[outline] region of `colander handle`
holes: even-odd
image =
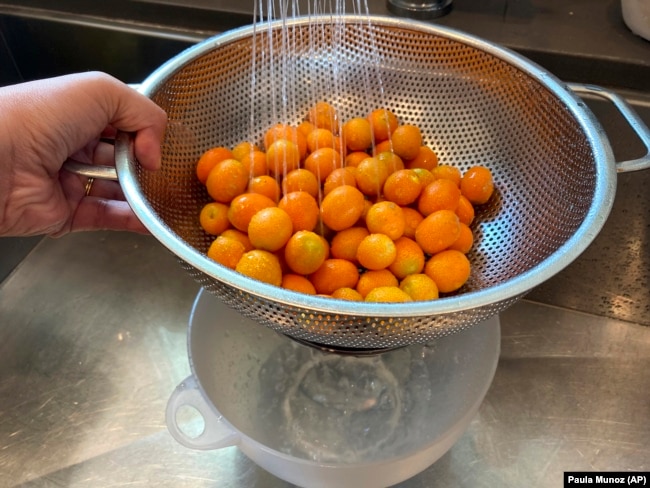
[[[208,404],[199,388],[194,376],[189,376],[176,387],[168,402],[166,410],[166,422],[169,432],[176,441],[187,448],[199,450],[212,450],[237,445],[240,440],[240,434],[224,422],[221,415]],[[177,414],[181,408],[187,406],[194,408],[202,417],[204,424],[204,429],[197,437],[191,437],[181,429],[177,421]]]
[[[631,160],[616,162],[617,172],[621,173],[641,170],[650,168],[650,130],[641,118],[624,98],[612,91],[596,85],[592,85],[575,83],[568,83],[567,85],[574,93],[594,96],[608,100],[615,106],[637,135],[646,148],[646,154],[639,158]]]
[[[116,181],[118,178],[117,172],[115,167],[109,166],[93,165],[79,162],[69,158],[63,163],[63,169],[75,174],[91,178]]]

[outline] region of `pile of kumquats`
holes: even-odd
[[[278,124],[269,128],[260,143],[243,142],[234,147],[217,147],[207,150],[197,163],[196,174],[212,199],[200,212],[199,219],[204,231],[215,237],[207,253],[210,258],[249,277],[296,291],[341,299],[392,302],[433,299],[460,289],[470,276],[470,263],[466,255],[472,247],[474,238],[471,228],[476,206],[486,203],[493,194],[494,186],[491,170],[483,166],[472,167],[463,174],[454,166],[438,164],[436,153],[425,144],[418,126],[401,123],[389,109],[378,109],[363,117],[339,120],[336,109],[328,103],[318,102],[299,125]]]

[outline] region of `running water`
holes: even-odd
[[[252,52],[250,99],[249,140],[257,142],[265,129],[279,123],[297,126],[305,116],[309,108],[322,101],[330,103],[337,110],[339,127],[346,118],[366,115],[372,110],[384,105],[384,87],[380,71],[382,58],[376,47],[368,4],[363,0],[314,0],[309,0],[306,5],[307,11],[301,11],[298,0],[256,0],[254,11],[255,19]],[[360,17],[362,21],[351,24],[344,19],[349,15]],[[308,25],[298,25],[293,21],[308,18]],[[358,42],[362,48],[351,49],[351,42]],[[350,40],[355,37],[363,37],[362,42]]]
[[[438,380],[430,377],[429,367],[436,350],[426,346],[394,351],[375,357],[361,358],[325,353],[288,342],[276,350],[261,367],[259,373],[261,418],[256,420],[264,429],[266,441],[274,448],[296,457],[324,463],[351,464],[384,460],[418,448],[425,443],[436,423],[429,421],[435,391],[432,387]]]

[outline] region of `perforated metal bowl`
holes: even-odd
[[[439,26],[380,17],[346,16],[341,24],[329,18],[303,18],[232,31],[194,46],[159,68],[142,85],[140,90],[167,111],[170,123],[164,140],[162,170],[154,173],[143,170],[134,159],[131,139],[122,133],[116,144],[116,163],[120,182],[131,206],[153,235],[182,261],[183,266],[201,285],[244,315],[296,339],[342,348],[387,348],[425,342],[473,326],[513,304],[528,291],[564,268],[591,243],[607,218],[615,193],[616,167],[608,141],[584,103],[560,81],[527,60],[491,43]],[[232,146],[249,137],[260,139],[264,130],[276,122],[298,123],[318,99],[334,103],[343,119],[383,106],[392,109],[404,123],[417,124],[442,163],[455,165],[462,170],[478,163],[492,168],[497,191],[493,199],[478,211],[474,226],[476,241],[470,256],[472,271],[468,284],[457,294],[433,301],[402,304],[357,303],[295,293],[247,278],[208,259],[205,254],[212,239],[201,230],[198,220],[199,209],[210,199],[194,175],[195,164],[202,152],[215,145]],[[269,39],[273,39],[274,53],[269,53]]]

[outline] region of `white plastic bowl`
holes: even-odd
[[[298,343],[250,320],[230,309],[209,293],[201,291],[195,301],[190,319],[188,346],[192,375],[180,384],[172,394],[167,407],[167,424],[172,437],[188,448],[205,450],[236,446],[254,462],[279,478],[302,487],[385,487],[401,482],[424,470],[447,452],[463,433],[475,415],[491,383],[499,357],[500,330],[497,316],[473,328],[426,345],[412,346],[370,357],[355,357],[323,352]],[[203,416],[204,430],[194,438],[181,424],[178,413],[185,407],[195,408]]]

